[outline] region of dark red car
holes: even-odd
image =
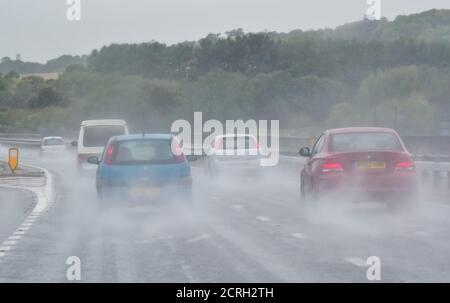
[[[312,150],[307,147],[300,149],[300,155],[308,158],[301,173],[301,186],[302,198],[313,200],[327,195],[333,199],[343,198],[346,194],[352,197],[368,196],[378,198],[387,199],[394,202],[408,200],[414,196],[417,186],[415,164],[397,132],[387,128],[358,128],[327,129],[317,140]]]

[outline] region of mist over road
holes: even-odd
[[[425,199],[415,209],[407,212],[397,212],[378,204],[350,204],[337,200],[323,205],[314,212],[308,212],[301,205],[299,197],[299,181],[296,175],[277,169],[270,169],[261,177],[238,177],[210,179],[201,168],[193,167],[193,207],[184,207],[182,203],[166,205],[160,203],[146,207],[123,207],[99,213],[96,207],[94,173],[77,176],[74,155],[69,153],[61,159],[41,159],[33,152],[23,152],[23,162],[46,168],[54,175],[56,198],[46,211],[14,248],[0,260],[0,282],[66,282],[67,258],[71,255],[81,259],[82,282],[368,282],[366,259],[377,255],[381,261],[381,282],[450,282],[450,266],[447,259],[450,254],[450,206],[433,202],[431,196],[424,193]],[[29,195],[22,192],[1,189],[0,194],[0,241],[4,240],[22,221],[30,204]]]

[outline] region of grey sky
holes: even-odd
[[[63,54],[88,54],[93,49],[115,42],[140,42],[154,40],[165,42],[169,44],[187,40],[195,40],[209,33],[218,33],[237,28],[243,28],[246,32],[251,31],[273,30],[286,32],[295,29],[313,29],[336,26],[361,19],[365,15],[368,6],[364,0],[222,0],[82,0],[82,21],[71,22],[66,19],[67,0],[0,0],[0,57],[7,56],[14,57],[19,52],[25,61],[45,61]],[[409,14],[435,8],[450,8],[450,0],[382,0],[382,15],[391,19],[400,14]]]

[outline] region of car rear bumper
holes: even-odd
[[[416,196],[418,191],[418,181],[416,173],[406,172],[399,172],[386,175],[358,176],[344,176],[337,174],[332,174],[322,175],[316,182],[316,188],[321,195],[327,195],[331,197],[340,197],[344,196],[349,197],[371,197],[385,199],[395,199],[412,198]]]
[[[166,201],[174,199],[184,201],[182,200],[190,201],[192,188],[190,185],[171,185],[155,186],[104,186],[98,188],[98,192],[104,203],[125,204],[131,203],[134,204],[142,204],[160,201]]]

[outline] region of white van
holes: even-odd
[[[100,158],[107,143],[110,137],[119,135],[130,134],[125,120],[107,119],[104,120],[87,120],[82,122],[77,143],[76,141],[72,144],[77,146],[77,153],[78,167],[79,169],[92,167],[93,168],[97,167],[86,163],[89,156],[96,156]]]

